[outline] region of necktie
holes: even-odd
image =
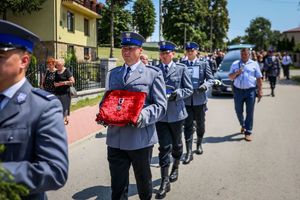
[[[2,101],[5,97],[5,95],[1,94],[0,95],[0,111],[1,109],[1,105]]]
[[[190,63],[190,66],[194,65],[193,64],[192,60]]]
[[[168,65],[165,65],[164,68],[166,75],[168,72]]]
[[[124,82],[128,82],[127,81],[130,76],[131,67],[130,69],[130,67],[127,67],[127,69],[126,73],[124,77]]]

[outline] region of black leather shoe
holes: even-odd
[[[197,144],[195,153],[198,155],[204,154],[203,153],[202,145],[201,144]]]
[[[161,184],[159,189],[157,193],[156,194],[155,198],[158,199],[162,199],[166,197],[166,193],[170,191],[171,189],[168,173],[168,168],[170,167],[164,167],[162,168],[161,169],[161,175],[162,179],[161,180]]]
[[[174,160],[173,166],[171,172],[170,176],[169,178],[170,182],[173,182],[177,181],[179,172],[178,170],[180,161],[179,159],[177,160],[178,159]]]
[[[193,159],[192,144],[192,140],[186,142],[186,146],[187,152],[184,159],[183,164],[189,164]]]

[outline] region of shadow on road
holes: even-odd
[[[237,142],[243,140],[244,140],[244,136],[240,133],[235,133],[233,134],[221,137],[206,137],[203,139],[203,143],[213,143],[230,142]],[[238,137],[235,136],[240,136]]]
[[[89,188],[83,189],[83,190],[76,193],[72,196],[72,199],[77,200],[84,200],[92,198],[96,200],[111,200],[111,187],[109,186],[94,186]],[[129,198],[131,196],[137,195],[138,193],[137,189],[136,184],[130,184],[129,187],[128,194]],[[160,185],[160,179],[158,179],[152,182],[153,188],[159,185]],[[154,193],[158,191],[155,188],[153,191]]]

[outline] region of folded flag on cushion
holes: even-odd
[[[130,124],[137,125],[138,118],[144,105],[147,94],[143,92],[136,92],[124,90],[114,90],[106,92],[103,100],[100,105],[99,112],[96,119],[97,122],[103,122],[108,125],[123,126]]]

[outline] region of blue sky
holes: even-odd
[[[228,0],[228,7],[230,22],[228,34],[227,34],[229,39],[233,39],[234,37],[239,36],[245,35],[245,30],[250,24],[251,20],[257,17],[263,17],[271,21],[272,25],[272,30],[276,30],[283,31],[298,27],[300,26],[300,5],[298,4],[299,0]],[[159,0],[153,0],[155,7],[157,16],[156,21],[155,32],[153,33],[152,40],[154,41],[158,41],[159,35],[158,17],[159,11]],[[132,3],[126,7],[131,10]],[[105,0],[100,0],[101,3]]]

